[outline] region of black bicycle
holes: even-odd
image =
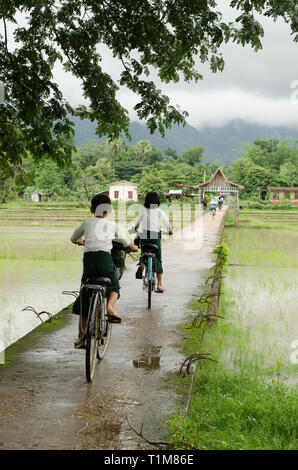
[[[92,291],[90,299],[87,323],[85,335],[86,335],[86,343],[85,366],[87,383],[92,382],[95,370],[96,363],[102,360],[108,348],[112,330],[112,324],[108,321],[107,308],[107,288],[111,283],[111,279],[104,277],[86,279],[85,283],[81,284],[80,293],[80,297],[82,300],[82,289]],[[125,263],[126,249],[119,242],[113,242],[113,248],[111,253],[118,272],[119,280],[122,276],[125,268]]]

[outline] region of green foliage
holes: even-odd
[[[217,255],[217,257],[215,267],[212,274],[213,274],[214,278],[220,278],[224,276],[227,272],[227,268],[229,256],[230,256],[231,252],[226,242],[223,241],[215,247],[212,252],[213,253]]]
[[[110,141],[85,141],[81,148],[76,149],[72,156],[72,162],[63,168],[49,158],[45,159],[43,163],[39,162],[30,154],[26,154],[23,160],[22,166],[15,166],[15,175],[9,177],[4,171],[0,179],[0,200],[5,201],[24,194],[28,195],[33,191],[39,191],[46,195],[51,193],[55,200],[78,200],[82,198],[89,201],[93,194],[107,189],[110,182],[117,180],[132,180],[140,184],[139,193],[143,196],[152,188],[159,192],[163,201],[167,192],[172,189],[181,189],[183,197],[198,192],[195,186],[204,181],[204,174],[207,181],[218,167],[219,163],[207,164],[202,163],[204,148],[197,146],[188,148],[179,155],[170,148],[163,154],[148,141],[140,141],[132,145],[127,145],[121,137]],[[254,146],[246,145],[247,150],[242,158],[237,159],[230,168],[226,166],[222,168],[229,180],[243,184],[245,188],[241,193],[241,204],[245,206],[245,199],[249,198],[251,205],[244,207],[262,208],[262,200],[269,200],[266,192],[267,186],[290,185],[296,185],[298,148],[290,145],[288,140],[280,144],[273,140],[265,141],[257,140]],[[270,152],[272,162],[278,162],[280,169],[272,169],[269,164],[265,166],[258,164],[259,159],[264,165],[267,161],[262,152]],[[285,200],[283,205],[289,207],[289,201]]]
[[[136,175],[133,179],[133,181],[138,183],[140,186],[138,191],[143,198],[148,192],[153,191],[157,192],[161,196],[161,200],[164,200],[165,187],[164,183],[160,175],[159,169],[154,166],[149,166],[144,168],[141,175]]]
[[[226,242],[222,241],[221,243],[214,248],[212,252],[215,254],[217,254],[217,258],[216,265],[220,267],[225,267],[223,266],[227,265],[229,256],[230,256],[231,252]]]
[[[275,139],[270,139],[266,140],[256,139],[253,146],[244,142],[246,150],[241,152],[242,157],[234,161],[231,168],[230,176],[233,181],[245,186],[244,192],[244,196],[250,197],[256,194],[260,191],[266,191],[268,187],[283,186],[297,186],[297,172],[298,150],[296,143],[292,146],[289,138],[281,142]],[[262,194],[264,199],[265,193]]]
[[[202,158],[204,158],[203,154],[204,150],[204,148],[200,146],[194,146],[196,147],[188,148],[189,149],[183,151],[181,155],[180,159],[186,163],[192,166],[198,166],[201,162]]]
[[[137,0],[132,3],[125,0],[100,2],[80,0],[70,0],[51,2],[38,0],[6,1],[1,2],[0,15],[3,25],[3,33],[0,44],[0,79],[6,85],[6,102],[1,108],[0,145],[1,166],[12,174],[12,165],[19,165],[28,151],[38,159],[48,155],[60,164],[70,161],[73,145],[73,127],[69,114],[97,121],[97,136],[119,137],[122,130],[127,133],[129,124],[128,114],[116,97],[120,84],[139,96],[140,100],[134,108],[139,118],[146,121],[151,134],[157,129],[162,133],[174,123],[184,123],[187,113],[171,105],[168,97],[163,94],[149,78],[151,68],[156,69],[160,79],[166,83],[179,81],[180,77],[187,81],[197,81],[202,78],[194,63],[197,55],[202,63],[208,62],[213,73],[224,69],[224,61],[220,51],[223,44],[231,41],[243,46],[249,43],[256,51],[261,48],[262,28],[255,13],[276,19],[281,18],[289,24],[297,42],[297,4],[295,0],[281,2],[257,0],[246,2],[230,0],[230,4],[238,13],[236,22],[224,22],[222,13],[216,9],[216,2],[190,2],[185,0],[162,2],[158,0]],[[60,62],[65,70],[80,80],[83,96],[90,104],[88,110],[83,104],[74,109],[65,99],[59,87],[53,80],[53,68]],[[104,69],[99,46],[106,45],[120,64],[120,78],[117,84]],[[17,20],[21,15],[26,16],[26,26],[19,25]],[[10,36],[12,29],[15,48],[11,46]]]

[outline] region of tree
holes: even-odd
[[[204,158],[203,154],[204,150],[204,148],[200,146],[195,146],[187,149],[183,151],[180,158],[179,159],[192,166],[199,165],[201,162],[202,158]]]
[[[295,165],[296,164],[289,162],[287,162],[280,166],[280,180],[281,178],[280,185],[283,186],[288,186],[293,187],[297,186],[297,180],[298,182],[297,175],[297,164]],[[298,157],[297,155],[297,159],[298,161]]]
[[[196,55],[203,62],[209,62],[212,72],[222,71],[224,67],[224,61],[220,51],[222,44],[231,41],[243,46],[249,43],[257,52],[261,47],[263,29],[256,15],[264,15],[275,20],[282,18],[290,25],[295,41],[298,41],[298,6],[296,0],[252,0],[248,1],[230,0],[229,5],[240,13],[234,22],[224,22],[215,0],[190,1],[186,0],[101,0],[3,0],[0,5],[0,18],[2,25],[0,49],[0,80],[6,84],[6,102],[1,106],[0,155],[2,165],[9,163],[21,163],[22,156],[29,150],[36,158],[51,157],[60,164],[70,160],[73,147],[73,126],[69,114],[97,121],[97,135],[112,138],[118,137],[123,130],[128,133],[129,121],[128,114],[116,97],[119,85],[123,85],[139,96],[140,100],[134,108],[139,118],[146,121],[151,133],[158,129],[163,135],[165,127],[170,127],[172,123],[184,123],[187,113],[172,106],[167,98],[150,79],[150,71],[155,68],[162,82],[177,82],[181,77],[186,81],[203,79],[195,65]],[[65,70],[77,77],[81,81],[83,94],[90,104],[89,108],[78,106],[75,110],[65,99],[53,78],[53,69],[57,62],[62,63]],[[119,84],[115,83],[101,64],[100,44],[105,44],[121,65]],[[25,24],[17,24],[21,15],[26,18]],[[12,167],[8,165],[6,169],[12,172]]]
[[[178,160],[179,156],[176,150],[169,147],[164,152],[165,158],[166,156],[166,161],[177,160]]]
[[[136,159],[142,163],[142,165],[150,165],[162,160],[161,152],[154,147],[149,141],[145,140],[140,140],[134,145],[132,150],[134,154]]]
[[[106,185],[112,182],[114,176],[114,172],[112,164],[108,159],[102,158],[104,159],[99,159],[95,165],[87,167],[85,171],[87,175],[94,177],[95,179],[96,180]]]
[[[122,180],[129,180],[135,175],[142,172],[143,164],[139,161],[134,160],[136,159],[131,158],[129,159],[121,160],[117,163],[116,168],[116,175],[117,179]]]
[[[139,184],[139,189],[138,191],[144,198],[148,192],[153,191],[157,192],[160,195],[161,199],[164,199],[164,194],[167,190],[167,185],[163,181],[160,175],[159,169],[153,166],[148,166],[143,169],[142,175],[134,175],[133,181]]]
[[[98,159],[108,157],[110,151],[107,147],[107,142],[100,143],[94,140],[85,140],[81,148],[78,148],[74,154],[73,161],[78,164],[81,169],[83,170],[92,165],[95,165]]]
[[[251,165],[248,169],[245,178],[244,182],[245,190],[251,194],[257,191],[267,190],[268,186],[273,185],[274,181],[272,173],[267,169],[257,165]]]
[[[36,166],[35,173],[34,181],[34,185],[35,189],[47,195],[54,193],[60,195],[64,195],[72,189],[74,183],[75,175],[68,169],[60,169],[54,161],[48,160],[50,161],[45,161]]]
[[[244,185],[244,181],[247,173],[249,169],[252,165],[252,163],[250,159],[246,157],[242,157],[234,161],[232,165],[231,173],[231,177],[232,181],[238,184]]]

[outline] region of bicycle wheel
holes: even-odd
[[[86,332],[86,353],[85,360],[86,378],[89,384],[92,380],[93,376],[97,359],[99,339],[98,337],[99,325],[99,321],[98,308],[100,308],[100,297],[98,292],[94,292],[92,296],[90,304],[88,316],[88,320]]]
[[[99,315],[100,320],[99,337],[99,342],[98,346],[97,355],[98,360],[102,360],[107,350],[111,335],[112,328],[112,324],[107,320],[106,309],[106,302],[105,300],[101,300],[100,310]]]
[[[152,308],[151,307],[151,303],[152,291],[152,280],[148,281],[148,309]]]

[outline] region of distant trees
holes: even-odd
[[[245,143],[246,150],[241,151],[242,157],[234,161],[231,168],[231,177],[234,182],[245,185],[244,192],[248,197],[258,191],[267,189],[268,186],[297,186],[297,180],[298,144],[298,141],[291,145],[290,138],[280,142],[276,139],[270,139],[266,140],[256,139],[253,145]]]
[[[194,146],[183,151],[180,158],[179,159],[192,166],[199,165],[204,157],[203,152],[204,152],[204,148],[200,146]]]
[[[60,168],[57,163],[50,159],[39,162],[28,153],[21,168],[12,177],[0,176],[0,201],[5,201],[25,192],[28,194],[33,191],[39,191],[46,195],[53,194],[53,198],[72,200],[77,199],[83,199],[90,200],[93,194],[107,189],[109,184],[116,180],[130,180],[139,184],[139,193],[144,196],[150,189],[159,192],[163,198],[170,189],[181,189],[184,195],[198,192],[194,187],[204,181],[204,175],[207,182],[219,166],[221,162],[204,163],[204,147],[196,146],[186,149],[179,154],[173,149],[168,149],[163,153],[157,149],[148,141],[143,140],[131,145],[126,145],[121,137],[113,141],[98,142],[94,141],[87,141],[73,153],[72,162],[66,168]],[[281,142],[275,139],[263,140],[259,139],[254,141],[253,145],[245,143],[245,150],[241,150],[241,157],[234,161],[231,167],[224,166],[223,171],[230,180],[245,186],[242,196],[248,198],[255,195],[264,193],[268,186],[297,186],[298,141],[292,144],[289,139]]]

